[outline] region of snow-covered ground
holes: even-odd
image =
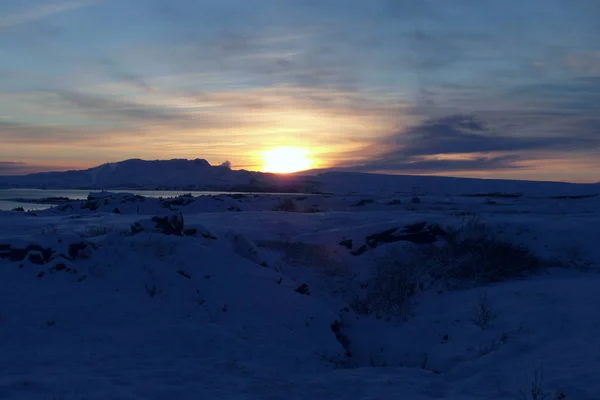
[[[409,195],[314,195],[308,196],[232,195],[154,199],[120,193],[92,193],[89,200],[67,202],[45,211],[0,213],[0,399],[516,399],[532,399],[531,384],[537,379],[547,399],[600,399],[600,382],[597,378],[600,355],[600,276],[596,271],[600,256],[596,230],[600,221],[600,197],[566,198],[504,197],[424,196],[415,204]],[[456,241],[464,236],[481,239],[467,252]]]

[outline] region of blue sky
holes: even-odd
[[[600,3],[594,0],[537,0],[521,1],[453,0],[230,0],[208,1],[176,0],[22,0],[0,4],[0,174],[86,167],[127,158],[205,158],[213,164],[230,160],[234,168],[260,168],[260,151],[276,146],[297,146],[311,150],[317,166],[367,171],[583,181],[600,181],[600,41]]]

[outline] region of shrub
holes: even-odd
[[[534,369],[534,375],[529,391],[521,390],[519,393],[519,400],[545,400],[550,398],[549,393],[544,390],[543,387],[544,380],[543,367],[539,367]],[[560,398],[559,396],[556,397]]]
[[[548,263],[530,252],[527,248],[498,237],[490,227],[484,224],[477,218],[468,218],[457,228],[448,227],[443,241],[427,245],[410,245],[404,247],[402,253],[391,252],[376,264],[374,275],[367,284],[365,294],[354,299],[352,306],[356,313],[381,315],[386,314],[409,317],[414,307],[415,296],[418,292],[435,285],[444,288],[453,288],[481,285],[513,279],[542,270]],[[486,298],[481,298],[478,309],[473,316],[472,321],[485,330],[497,315],[491,311]]]
[[[432,264],[432,277],[439,279],[443,279],[461,283],[470,282],[477,284],[485,284],[504,281],[525,276],[540,271],[549,264],[537,256],[524,246],[499,237],[494,232],[492,228],[484,224],[476,217],[471,217],[464,220],[459,227],[447,227],[445,241],[441,246],[432,245],[427,251]]]
[[[367,285],[366,295],[362,297],[357,297],[351,307],[359,314],[374,314],[378,317],[388,314],[408,318],[413,312],[415,296],[420,286],[419,265],[415,264],[410,258],[403,258],[395,252],[391,252],[379,261],[374,272],[374,275]]]
[[[280,202],[273,207],[272,211],[295,212],[297,211],[297,206],[292,199],[285,199]]]
[[[488,329],[496,318],[498,313],[492,311],[487,295],[483,295],[479,297],[478,304],[476,308],[472,313],[471,317],[471,321],[476,325],[483,330]]]

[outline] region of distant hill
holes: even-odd
[[[259,192],[274,191],[286,191],[297,192],[311,189],[301,184],[307,180],[293,177],[286,177],[243,170],[233,170],[224,166],[211,166],[206,160],[200,159],[190,160],[184,159],[158,160],[150,161],[138,159],[130,159],[124,161],[104,164],[90,169],[59,172],[47,172],[16,176],[0,176],[0,187],[40,188],[45,189],[55,188],[68,189],[132,189],[210,191],[255,191]]]
[[[539,197],[573,195],[591,195],[600,193],[600,184],[583,184],[559,182],[515,180],[464,178],[436,176],[406,175],[393,175],[347,172],[324,172],[316,176],[320,185],[326,192],[341,193],[351,193],[351,192],[376,194],[381,193],[397,193],[411,194],[414,187],[418,194],[459,195],[481,195],[481,196],[497,194],[520,194]]]
[[[517,194],[522,193],[528,196],[539,196],[590,195],[600,193],[600,184],[580,184],[557,182],[547,182],[406,175],[393,175],[317,170],[288,175],[280,175],[240,170],[233,170],[224,166],[211,166],[206,160],[200,159],[191,160],[181,159],[147,161],[139,159],[131,159],[119,162],[109,163],[85,170],[41,173],[17,176],[0,176],[0,188],[18,187],[23,188],[68,189],[128,189],[261,192],[344,193],[385,194],[394,193],[411,194],[413,187],[417,190],[418,194],[459,195]]]

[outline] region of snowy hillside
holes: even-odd
[[[318,179],[325,191],[336,193],[392,193],[396,192],[411,193],[413,187],[418,189],[419,193],[456,195],[467,194],[484,194],[496,192],[510,194],[523,193],[530,196],[547,196],[570,195],[600,194],[600,184],[577,184],[569,183],[487,179],[463,178],[432,176],[371,174],[347,172],[330,172],[318,175]]]
[[[96,192],[84,200],[66,202],[47,210],[31,212],[0,212],[0,366],[0,399],[130,399],[384,399],[567,399],[590,400],[600,398],[600,383],[595,378],[600,357],[599,274],[600,251],[594,234],[600,221],[598,197],[566,198],[423,196],[415,203],[410,195],[228,195],[155,199],[123,193]]]

